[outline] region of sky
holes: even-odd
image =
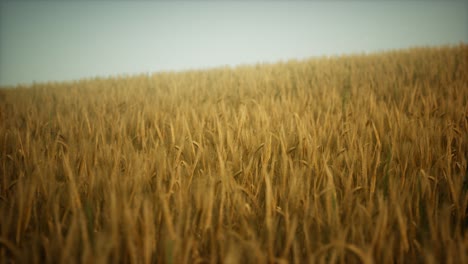
[[[260,1],[256,2],[238,1],[56,1],[0,1],[0,86],[6,86],[39,82],[76,80],[86,78],[141,74],[163,71],[176,71],[248,64],[271,63],[293,59],[305,59],[311,57],[373,52],[419,46],[456,45],[468,42],[468,1]]]

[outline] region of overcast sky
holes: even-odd
[[[111,75],[145,73],[168,70],[179,70],[227,65],[249,64],[326,55],[334,55],[385,50],[417,46],[468,43],[468,1],[343,1],[262,1],[258,2],[224,1],[161,1],[157,2],[143,1],[130,2],[126,1],[0,1],[0,86],[37,82],[70,80]]]

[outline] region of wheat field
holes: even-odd
[[[468,45],[455,46],[417,48],[364,55],[353,55],[230,68],[110,78],[99,78],[63,83],[36,84],[26,87],[0,89],[0,263],[468,263]]]

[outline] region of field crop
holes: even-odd
[[[41,84],[0,90],[0,263],[464,263],[468,263],[468,45],[447,47],[417,48],[366,55],[358,55],[285,62],[274,64],[124,77],[92,79],[73,82]]]

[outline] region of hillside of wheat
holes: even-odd
[[[114,78],[43,84],[0,90],[0,263],[425,263],[468,263],[468,45],[437,48],[418,48],[365,55],[355,55],[251,66]]]

